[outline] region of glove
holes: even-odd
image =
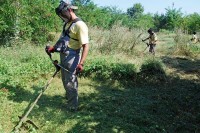
[[[56,68],[56,71],[60,71],[61,68],[60,67],[58,64],[58,61],[56,60],[54,60],[53,63]]]
[[[83,71],[83,64],[78,64],[76,68],[76,73],[79,73]]]
[[[54,47],[53,46],[49,46],[47,45],[45,49],[46,52],[49,56],[49,54],[54,52]]]

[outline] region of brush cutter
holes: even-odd
[[[26,123],[32,124],[35,128],[39,129],[38,128],[32,121],[27,119],[27,117],[32,110],[34,106],[35,106],[39,99],[41,97],[45,90],[46,90],[53,79],[59,71],[59,70],[57,67],[56,70],[51,78],[46,84],[37,97],[28,110],[23,116],[24,117],[20,117],[19,115],[20,120],[16,126],[14,127],[13,132],[15,133],[19,132],[19,130],[23,123],[28,122]]]
[[[137,39],[141,37],[140,36],[143,34],[141,32],[136,38],[134,42],[133,43],[132,47],[130,48],[132,51],[135,46],[137,42]]]
[[[27,119],[27,117],[32,110],[33,108],[36,104],[44,92],[48,87],[50,83],[51,83],[53,79],[60,70],[61,69],[62,69],[72,74],[76,73],[75,72],[73,73],[63,67],[59,64],[58,65],[58,61],[57,60],[53,60],[51,56],[51,54],[48,54],[52,62],[56,68],[56,70],[51,78],[46,84],[39,94],[35,100],[31,105],[27,112],[25,113],[24,113],[23,117],[19,116],[20,121],[18,123],[14,128],[13,131],[14,133],[18,133],[20,128],[22,125],[22,124],[26,122],[32,125],[37,129],[39,128],[32,122],[33,121]]]
[[[51,53],[48,52],[46,48],[45,50],[47,54],[48,54],[51,61],[55,66],[58,70],[58,67],[60,70],[60,68],[64,70],[73,75],[76,74],[80,73],[79,72],[75,70],[76,71],[72,72],[68,70],[59,64],[58,65],[58,61],[57,60],[53,60],[52,57]],[[46,46],[46,47],[47,48],[49,45]]]
[[[144,53],[149,46],[149,43],[147,43],[142,40],[142,42],[143,42],[147,45],[143,51],[142,53]]]

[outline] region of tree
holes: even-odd
[[[0,41],[4,39],[4,38],[8,38],[9,41],[11,37],[26,39],[31,40],[37,43],[38,44],[44,42],[46,42],[49,38],[49,32],[51,32],[55,31],[57,27],[60,27],[59,22],[61,22],[60,19],[56,19],[54,18],[58,17],[55,13],[55,7],[59,2],[55,3],[55,5],[54,5],[52,0],[48,0],[44,1],[38,0],[31,1],[23,0],[5,0],[4,2],[0,1],[1,6],[0,7],[0,14],[1,12],[0,20],[0,24],[2,25],[0,28]]]
[[[174,5],[171,7],[173,8],[165,8],[166,10],[166,14],[165,15],[167,23],[166,28],[170,30],[174,30],[174,28],[179,27],[180,21],[181,23],[183,13],[181,12],[181,8],[177,9],[173,7]]]
[[[144,11],[144,7],[139,3],[137,3],[133,5],[133,7],[127,9],[127,14],[131,17],[136,19],[140,17],[143,13]]]
[[[146,29],[145,30],[150,28],[153,27],[154,27],[154,22],[153,18],[151,14],[144,14],[146,15],[142,15],[139,19],[134,20],[134,27],[142,29]]]
[[[187,24],[186,24],[189,31],[190,32],[196,31],[200,31],[200,14],[196,13],[194,13],[192,14],[188,16],[187,16],[186,20]]]
[[[153,17],[154,21],[154,25],[157,30],[164,29],[165,28],[167,23],[166,18],[164,14],[159,15],[157,12],[156,15],[155,13]]]
[[[0,15],[1,13],[0,18],[0,40],[6,37],[14,37],[15,35],[16,18],[17,18],[15,13],[17,12],[16,7],[17,6],[15,6],[18,1],[12,0],[7,0],[3,1],[0,1],[1,6],[0,7]]]
[[[91,0],[72,0],[72,4],[76,5],[81,6],[87,5],[91,3]]]

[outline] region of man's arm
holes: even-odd
[[[83,48],[82,55],[79,63],[76,68],[76,69],[77,75],[78,73],[83,71],[83,65],[85,61],[88,54],[89,49],[89,45],[87,44],[83,44],[82,46]]]
[[[151,37],[146,37],[148,38],[141,40],[144,41],[145,41],[149,39]]]
[[[83,49],[81,59],[79,64],[82,64],[83,65],[85,61],[88,54],[89,49],[89,45],[88,44],[84,44],[82,45]]]

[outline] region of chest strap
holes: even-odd
[[[81,21],[81,19],[79,18],[75,18],[77,19],[74,19],[70,25],[67,29],[66,31],[65,29],[67,24],[66,22],[63,26],[63,32],[62,32],[64,36],[68,36],[71,40],[72,39],[76,41],[78,41],[80,40],[70,37],[69,32],[70,34],[70,29],[73,24],[79,21]]]

